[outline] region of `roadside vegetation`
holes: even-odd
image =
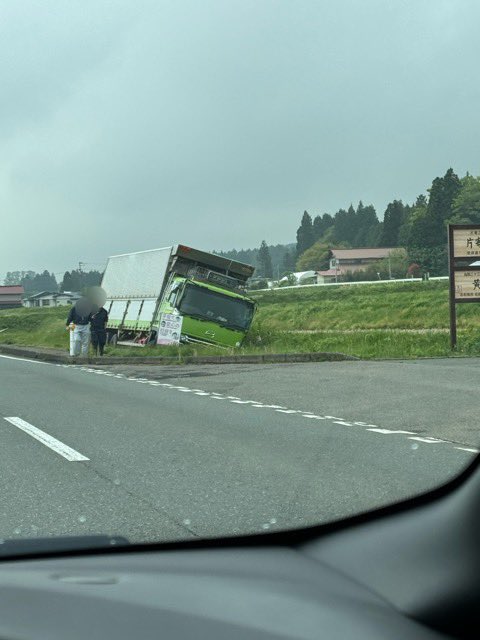
[[[415,282],[315,287],[300,287],[293,289],[278,289],[253,294],[259,305],[256,321],[267,328],[282,331],[307,330],[402,329],[409,330],[432,329],[449,329],[449,304],[448,281],[430,281],[428,282]],[[458,329],[473,330],[480,329],[480,308],[476,303],[457,305]]]
[[[317,287],[270,291],[255,294],[259,307],[253,326],[242,348],[231,352],[245,354],[323,351],[344,353],[363,358],[407,358],[452,355],[449,345],[448,283],[444,282],[374,284],[365,285]],[[0,344],[10,344],[67,350],[69,337],[65,327],[67,307],[50,309],[15,309],[0,312]],[[458,344],[457,355],[480,355],[480,304],[457,305],[458,323]],[[175,347],[151,347],[147,348],[107,347],[107,355],[138,356],[154,355],[180,358],[195,355],[216,355],[230,352],[218,347],[191,344]]]

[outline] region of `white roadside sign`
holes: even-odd
[[[161,313],[157,337],[157,345],[172,345],[179,344],[180,340],[183,318],[182,316],[168,313]]]

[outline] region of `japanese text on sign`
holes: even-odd
[[[463,271],[455,271],[454,275],[455,289],[455,301],[464,301],[467,299],[480,301],[480,271],[476,270],[467,270]]]
[[[453,247],[454,257],[456,258],[480,256],[480,229],[453,229]]]
[[[179,344],[180,340],[182,325],[183,321],[183,317],[175,314],[161,313],[157,337],[157,344],[162,345],[172,345]]]

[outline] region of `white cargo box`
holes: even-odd
[[[172,247],[163,248],[113,256],[109,258],[102,282],[102,287],[106,292],[108,300],[142,299],[146,298],[157,299],[160,295],[172,252]]]

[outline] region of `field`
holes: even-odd
[[[452,355],[449,346],[449,323],[448,286],[446,282],[401,283],[301,288],[254,293],[259,310],[244,346],[235,353],[276,353],[318,351],[341,352],[364,358],[404,358]],[[67,349],[69,335],[65,329],[65,319],[68,311],[65,307],[52,309],[30,309],[8,310],[0,312],[0,343]],[[480,355],[480,309],[478,304],[457,305],[458,327],[458,355]],[[184,355],[223,354],[226,350],[202,345],[188,345],[179,347],[148,348],[144,349],[119,347],[109,349],[109,355]]]

